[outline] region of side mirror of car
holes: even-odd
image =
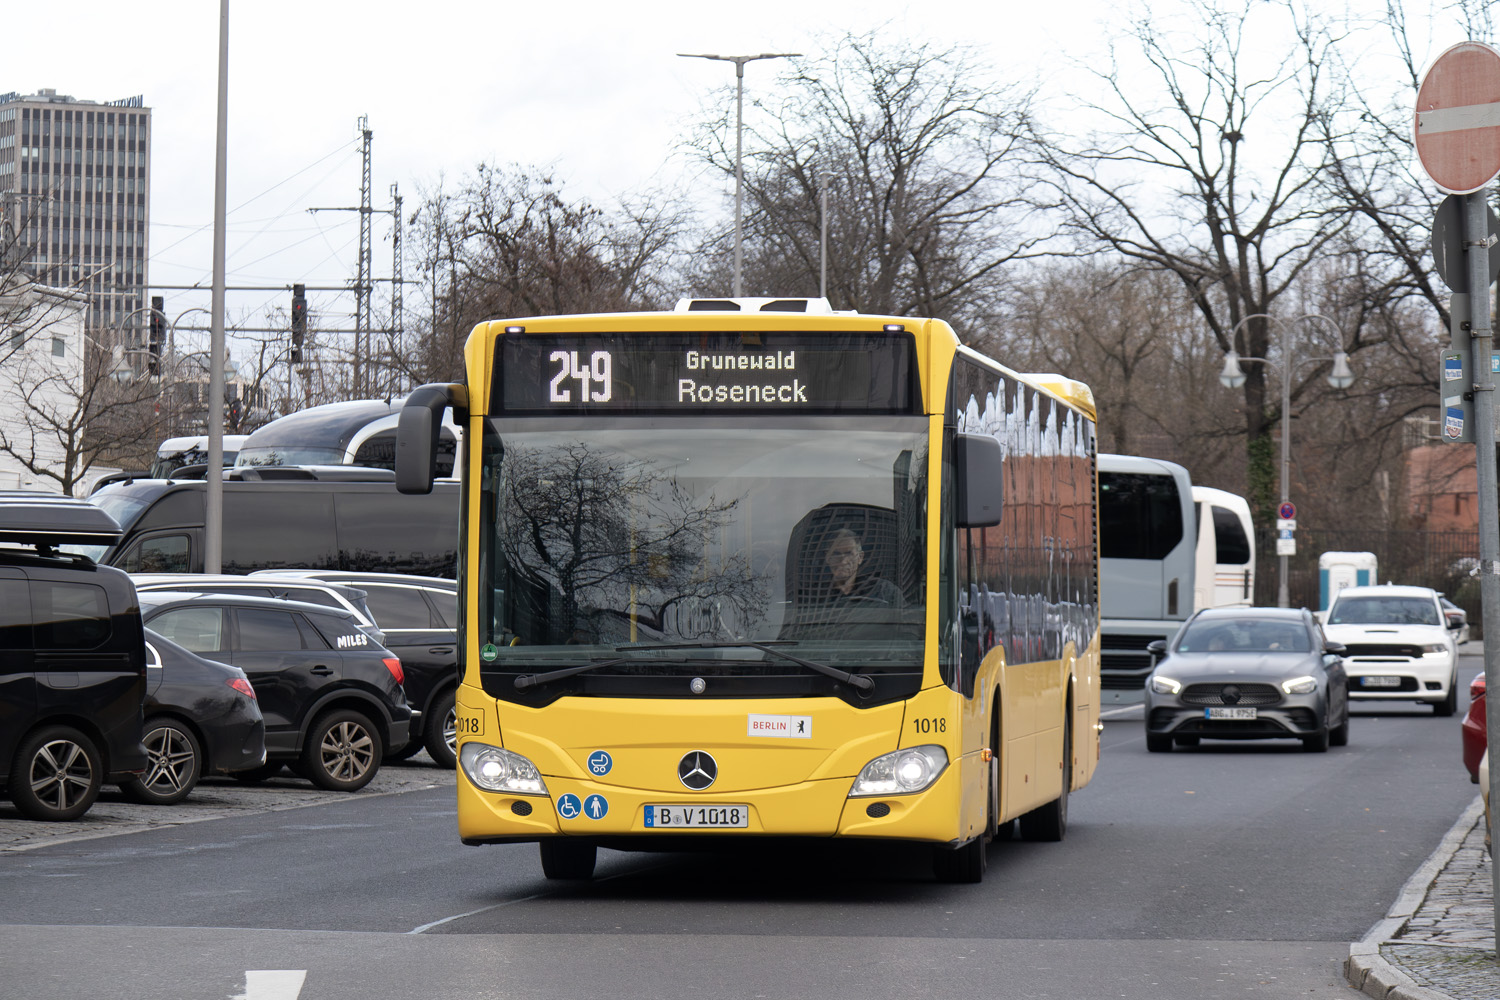
[[[1146,651],[1156,658],[1160,658],[1165,656],[1167,651],[1167,641],[1158,639],[1151,642],[1146,646]]]
[[[1347,655],[1347,648],[1344,644],[1333,641],[1324,641],[1324,652],[1341,657]]]
[[[1447,620],[1447,628],[1451,631],[1456,631],[1462,629],[1464,625],[1464,622],[1455,618],[1451,618]]]

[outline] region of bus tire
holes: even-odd
[[[1063,753],[1062,784],[1061,792],[1058,798],[1025,814],[1020,817],[1020,832],[1023,840],[1056,842],[1063,840],[1066,835],[1069,797],[1071,781],[1071,723],[1065,724]]]
[[[563,838],[552,838],[539,841],[541,862],[544,876],[550,880],[587,880],[592,878],[597,858],[597,847],[594,843]]]
[[[987,854],[984,836],[978,836],[955,850],[945,845],[935,847],[933,854],[933,870],[937,881],[954,884],[975,884],[981,882],[987,866]]]

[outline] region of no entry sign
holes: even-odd
[[[1482,189],[1500,173],[1500,52],[1483,43],[1468,41],[1453,46],[1440,55],[1423,79],[1417,97],[1414,126],[1416,148],[1421,165],[1441,189],[1451,194],[1468,194]]]

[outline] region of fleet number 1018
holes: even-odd
[[[578,382],[579,402],[610,402],[612,397],[612,358],[608,351],[594,351],[586,364],[581,361],[580,352],[559,350],[551,353],[550,360],[558,365],[550,383],[550,401],[560,403],[573,402],[572,390],[569,386],[570,380]]]

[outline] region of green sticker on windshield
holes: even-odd
[[[498,655],[498,648],[493,644],[487,643],[481,648],[480,653],[482,659],[487,662],[494,661]]]

